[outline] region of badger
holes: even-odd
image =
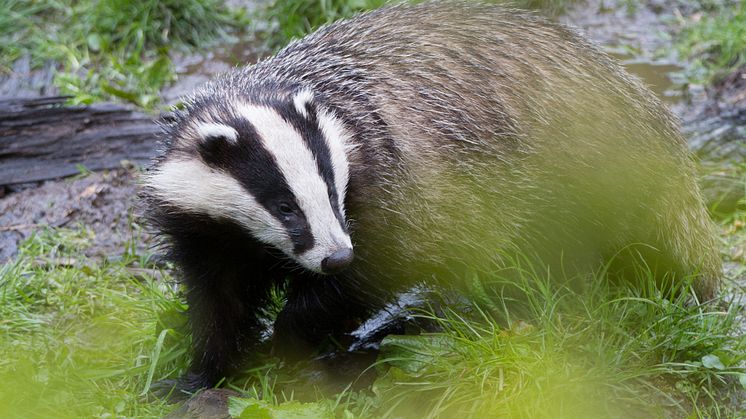
[[[185,286],[193,337],[193,362],[181,385],[188,390],[211,386],[237,371],[257,346],[263,329],[260,318],[274,285],[287,284],[287,302],[274,323],[275,341],[292,348],[312,349],[324,339],[346,333],[352,320],[363,319],[385,304],[391,293],[413,284],[453,284],[457,279],[494,276],[512,255],[528,255],[556,272],[588,273],[632,247],[657,276],[680,279],[694,277],[694,288],[702,300],[714,296],[720,270],[712,226],[695,180],[694,164],[673,117],[649,90],[596,47],[569,28],[524,11],[472,3],[432,2],[415,5],[393,5],[325,26],[261,62],[220,75],[186,98],[182,108],[163,120],[165,150],[143,177],[143,190],[149,219],[160,234]]]

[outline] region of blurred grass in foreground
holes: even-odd
[[[87,417],[126,416],[156,417],[164,411],[163,403],[140,403],[141,395],[149,378],[158,379],[177,372],[185,365],[189,339],[172,330],[163,329],[158,320],[169,314],[184,309],[171,283],[154,280],[146,274],[138,279],[125,267],[142,264],[148,266],[147,260],[125,255],[124,259],[116,262],[95,264],[85,260],[80,251],[88,244],[86,231],[59,230],[55,231],[40,231],[22,246],[20,256],[0,269],[0,417]]]
[[[738,305],[724,304],[720,307],[696,304],[684,285],[678,297],[668,298],[652,285],[647,289],[613,290],[606,285],[603,272],[599,272],[582,295],[525,271],[517,285],[525,293],[506,303],[499,292],[500,282],[487,281],[486,292],[476,299],[475,313],[469,317],[450,309],[436,319],[444,329],[442,334],[414,337],[389,337],[384,342],[381,363],[390,367],[376,385],[385,415],[412,417],[486,417],[574,418],[685,417],[729,416],[737,411],[727,405],[728,396],[737,394],[746,376],[741,365],[745,358],[746,341],[738,330]],[[647,276],[645,269],[640,269],[639,275]]]
[[[240,417],[281,417],[284,413],[309,417],[451,417],[459,415],[522,417],[732,417],[736,411],[731,402],[746,385],[746,342],[738,318],[740,308],[727,297],[713,304],[698,304],[685,284],[676,298],[667,298],[653,285],[639,289],[611,289],[602,270],[589,279],[589,286],[582,293],[516,264],[521,274],[509,284],[510,297],[501,293],[505,286],[498,271],[492,278],[474,278],[467,302],[414,313],[440,324],[442,332],[415,336],[388,336],[375,367],[380,377],[368,388],[331,393],[306,382],[296,365],[285,365],[265,354],[266,362],[227,383],[247,396],[231,402],[231,412]],[[145,398],[144,393],[155,380],[179,377],[188,363],[189,337],[185,335],[182,296],[166,274],[154,269],[146,256],[125,254],[121,260],[93,264],[81,255],[89,240],[85,230],[41,231],[22,246],[21,255],[0,271],[0,417],[76,417],[93,416],[156,417],[175,407]],[[723,228],[746,244],[746,229],[729,230],[746,218],[740,213]],[[637,275],[648,275],[642,267]]]

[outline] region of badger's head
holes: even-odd
[[[254,99],[235,96],[219,99],[207,97],[198,98],[188,105],[188,110],[167,125],[169,151],[145,179],[145,187],[148,194],[173,211],[204,215],[218,221],[228,220],[238,225],[256,240],[276,248],[305,268],[318,273],[335,273],[347,267],[353,261],[353,249],[345,218],[344,200],[349,176],[347,155],[349,136],[342,124],[330,111],[318,106],[310,89],[295,90],[287,93]]]

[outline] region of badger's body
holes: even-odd
[[[592,269],[631,246],[645,245],[640,252],[657,272],[699,276],[695,285],[701,297],[713,296],[719,270],[713,235],[694,177],[692,162],[671,115],[648,90],[602,53],[568,29],[523,12],[479,5],[426,3],[421,5],[390,7],[325,27],[260,63],[222,75],[188,98],[185,109],[166,125],[167,150],[144,180],[150,216],[169,242],[171,254],[187,285],[195,345],[192,386],[207,386],[233,371],[256,342],[259,329],[256,318],[272,285],[289,279],[288,303],[276,322],[276,335],[284,341],[317,343],[327,335],[343,332],[345,320],[366,315],[399,286],[493,273],[511,255],[530,255],[530,259],[575,272]]]

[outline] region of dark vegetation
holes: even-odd
[[[746,5],[742,2],[723,1],[703,4],[691,22],[684,22],[677,43],[677,49],[681,55],[692,62],[687,71],[688,78],[691,82],[712,83],[722,79],[740,67],[746,64]]]
[[[87,104],[114,98],[150,109],[159,103],[159,90],[175,77],[169,53],[171,49],[203,48],[210,42],[225,38],[231,30],[242,28],[248,21],[243,13],[229,10],[218,0],[147,0],[143,1],[111,0],[52,1],[4,0],[0,3],[0,71],[8,72],[14,60],[29,54],[34,66],[39,66],[51,60],[60,68],[53,81],[61,93],[72,96],[71,102]]]
[[[266,34],[266,39],[271,47],[276,48],[283,46],[292,39],[299,38],[323,25],[348,17],[360,12],[375,9],[392,2],[385,0],[319,0],[315,1],[293,0],[275,0],[264,11],[262,18],[277,22],[278,30]],[[561,12],[568,5],[578,0],[516,0],[512,1],[502,0],[488,0],[487,2],[499,4],[506,4],[516,7],[540,10],[544,13],[552,16]],[[409,3],[417,3],[423,0],[410,0]],[[404,1],[395,1],[392,3],[400,3]]]

